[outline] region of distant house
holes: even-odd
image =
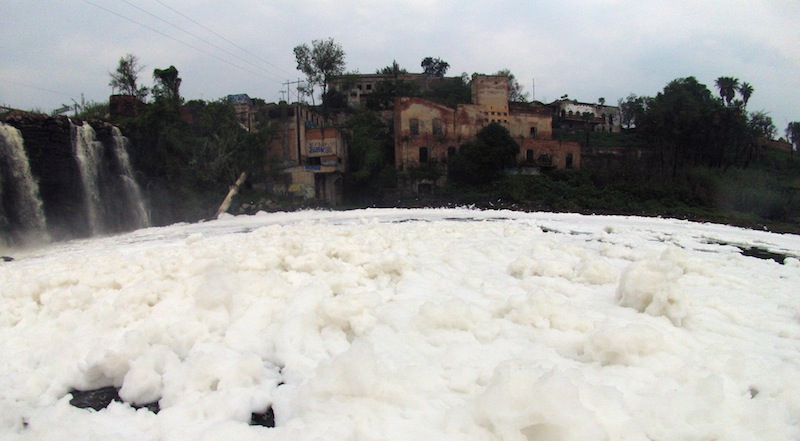
[[[456,154],[461,145],[473,139],[482,128],[493,122],[504,125],[521,146],[517,162],[519,167],[534,169],[563,169],[580,167],[580,146],[577,142],[552,140],[553,110],[546,106],[508,103],[508,78],[504,76],[477,75],[472,79],[472,103],[453,107],[414,97],[400,97],[395,100],[394,111],[395,165],[400,172],[426,167],[438,166],[441,172],[438,177],[412,178],[403,186],[414,192],[425,192],[442,185],[446,178],[446,166],[448,159]]]
[[[598,103],[583,103],[576,100],[561,99],[550,104],[554,111],[555,123],[555,127],[568,130],[585,130],[588,123],[592,131],[615,133],[621,132],[621,112],[619,107],[614,106],[602,105]]]

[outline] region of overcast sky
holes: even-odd
[[[717,94],[713,81],[720,76],[734,76],[753,85],[755,90],[747,109],[770,113],[781,136],[789,121],[800,121],[800,0],[707,1],[579,0],[475,2],[471,1],[283,0],[0,0],[0,105],[48,112],[72,101],[105,101],[110,93],[109,76],[125,53],[136,54],[144,68],[139,78],[150,87],[153,69],[176,66],[182,79],[181,94],[187,99],[215,100],[230,94],[243,93],[270,101],[280,101],[284,82],[303,77],[296,69],[292,48],[315,39],[333,38],[345,49],[347,70],[370,74],[396,60],[405,70],[420,72],[420,61],[427,56],[439,57],[450,63],[449,75],[510,69],[529,94],[535,91],[535,99],[549,102],[565,94],[580,101],[593,102],[602,96],[611,104],[631,93],[653,96],[674,78],[694,76]]]

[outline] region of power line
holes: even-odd
[[[53,90],[32,85],[13,81],[7,80],[0,78],[0,81],[6,83],[29,88],[37,90],[57,94],[72,98],[70,97],[74,96],[63,92]]]
[[[215,44],[191,32],[184,29],[179,26],[168,21],[126,0],[121,0],[130,6],[135,8],[146,14],[151,16],[164,23],[211,46],[233,57],[270,75],[274,75],[272,72],[254,63],[231,52],[226,49]]]
[[[87,0],[82,0],[86,3],[96,7],[114,15],[150,30],[190,48],[219,60],[225,63],[238,68],[253,75],[263,77],[263,74],[255,72],[237,64],[231,62],[214,54],[180,40],[169,35],[154,28],[139,22],[129,17],[123,15]]]
[[[295,73],[287,71],[277,66],[262,58],[243,47],[216,32],[170,6],[159,0],[154,0],[163,6],[181,16],[212,34],[225,41],[258,60],[282,72],[293,76]]]

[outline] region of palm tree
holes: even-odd
[[[754,90],[753,86],[747,82],[743,82],[739,87],[738,90],[742,98],[745,108]]]
[[[732,77],[719,77],[716,81],[716,85],[719,90],[720,96],[725,102],[729,107],[735,96],[735,95],[739,85],[739,79]]]

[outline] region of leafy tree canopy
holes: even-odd
[[[396,60],[393,60],[392,65],[384,67],[384,68],[376,70],[376,73],[386,75],[393,75],[396,77],[402,74],[408,74],[408,71],[405,69],[400,67]]]
[[[631,93],[626,99],[617,101],[621,114],[621,125],[628,129],[636,126],[642,119],[646,110],[647,104],[649,98],[637,96]]]
[[[108,85],[112,87],[112,91],[117,90],[124,95],[135,96],[140,99],[145,99],[149,92],[148,88],[143,86],[139,87],[137,83],[139,74],[145,66],[141,66],[137,57],[131,54],[128,54],[120,58],[116,71],[110,73],[111,80]]]
[[[449,63],[439,58],[427,57],[422,60],[421,65],[424,74],[439,77],[444,77],[446,73],[449,68]]]
[[[310,47],[306,44],[299,45],[294,48],[294,52],[297,64],[297,69],[305,74],[308,83],[307,88],[313,96],[313,89],[315,85],[321,87],[323,97],[327,92],[328,86],[333,77],[340,75],[344,72],[345,64],[345,53],[340,44],[330,38],[325,40],[313,40]]]
[[[153,88],[153,94],[157,102],[166,102],[177,105],[182,104],[182,99],[179,91],[182,80],[178,75],[178,71],[173,65],[166,69],[155,69],[153,75],[155,84]]]
[[[491,123],[479,131],[475,140],[462,145],[458,153],[449,160],[448,166],[449,176],[453,181],[475,186],[485,185],[492,182],[501,177],[504,169],[514,166],[520,148],[518,143],[513,138],[505,127],[497,123]]]

